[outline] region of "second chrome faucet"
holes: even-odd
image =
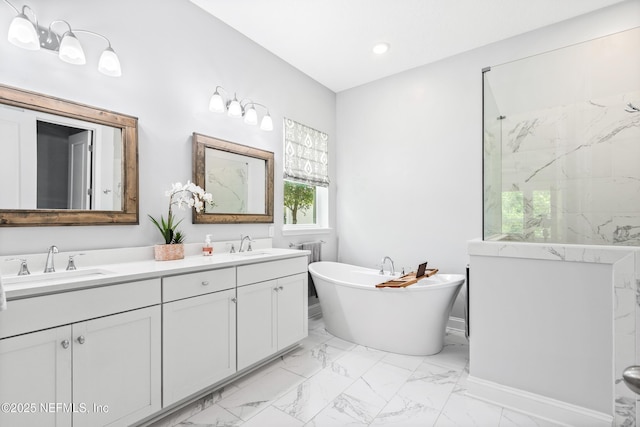
[[[245,236],[241,235],[241,240],[238,252],[243,252],[243,245],[246,239],[248,241],[248,245],[246,251],[252,251],[251,242],[253,241],[250,237],[249,235]]]

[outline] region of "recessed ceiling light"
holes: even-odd
[[[380,55],[385,53],[389,50],[390,46],[389,43],[383,42],[374,45],[373,50],[374,53]]]

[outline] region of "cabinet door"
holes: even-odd
[[[70,426],[72,413],[71,374],[72,349],[70,344],[71,336],[71,326],[65,326],[0,340],[0,403],[10,405],[0,410],[0,426]]]
[[[73,385],[74,401],[77,405],[86,404],[86,413],[73,414],[73,427],[85,426],[128,425],[157,411],[161,408],[160,396],[161,314],[160,306],[154,306],[78,323],[73,325]]]
[[[308,335],[308,306],[307,287],[308,275],[305,273],[278,279],[277,324],[278,351],[304,338]]]
[[[163,309],[163,407],[173,403],[219,381],[236,372],[236,317],[235,288],[225,291],[199,296],[164,304]]]
[[[237,291],[238,306],[237,325],[237,349],[238,371],[269,356],[277,351],[276,324],[276,306],[277,284],[275,280],[239,287]]]

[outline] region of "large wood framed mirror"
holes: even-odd
[[[274,181],[274,153],[199,134],[193,133],[193,182],[213,195],[214,207],[208,207],[201,213],[193,211],[193,223],[273,223]]]
[[[137,118],[66,100],[7,86],[0,85],[0,183],[0,226],[37,226],[138,224],[138,145]]]

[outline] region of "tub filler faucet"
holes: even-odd
[[[389,256],[385,256],[382,260],[381,263],[380,272],[378,272],[382,275],[384,275],[384,266],[386,261],[388,260],[390,264],[390,274],[393,275],[395,274],[395,270],[393,261]]]

